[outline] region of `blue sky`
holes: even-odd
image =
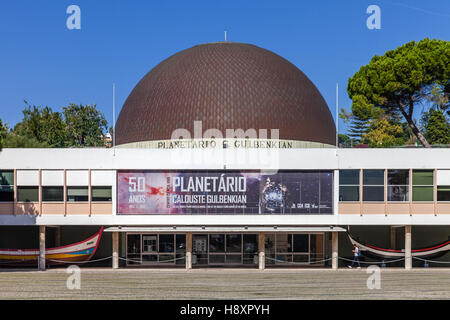
[[[225,28],[230,41],[251,43],[275,52],[295,64],[315,83],[327,102],[334,117],[335,111],[335,86],[339,83],[340,106],[349,109],[351,102],[346,92],[347,80],[375,54],[380,55],[409,41],[428,37],[450,40],[450,0],[433,0],[425,1],[409,0],[275,1],[237,1],[198,0],[189,1],[99,0],[34,0],[3,0],[0,6],[0,118],[12,126],[21,120],[25,99],[34,105],[48,106],[57,111],[69,103],[96,104],[111,124],[112,120],[112,83],[116,83],[116,100],[117,116],[130,91],[150,69],[172,54],[200,43],[223,41]],[[81,30],[68,30],[66,26],[67,6],[75,4],[81,8]],[[370,30],[366,27],[367,7],[373,3],[381,8],[381,30]],[[340,120],[340,132],[345,131],[345,124]]]

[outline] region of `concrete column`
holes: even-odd
[[[114,269],[118,269],[119,267],[119,232],[112,232],[113,257],[112,258],[112,268]]]
[[[411,230],[412,229],[411,225],[406,225],[405,228],[405,269],[407,270],[411,270],[412,268],[412,263],[411,244],[412,233]]]
[[[258,253],[259,263],[259,270],[264,270],[265,268],[265,234],[262,232],[261,231],[258,235],[258,249],[259,255]]]
[[[46,247],[45,243],[46,237],[46,227],[44,226],[39,226],[39,252],[38,267],[40,271],[45,271],[46,267],[46,261],[45,257],[46,253]]]
[[[332,233],[332,268],[333,270],[337,270],[338,268],[338,232],[334,231]]]
[[[396,249],[396,228],[394,226],[390,226],[390,249]]]
[[[55,229],[55,246],[57,247],[61,246],[61,227],[59,226],[58,225]]]
[[[186,234],[186,270],[188,270],[192,269],[192,234],[193,233],[189,232],[187,233]]]

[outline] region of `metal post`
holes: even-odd
[[[112,268],[114,269],[118,269],[119,267],[119,234],[118,232],[114,232],[112,233],[113,241],[113,249]]]
[[[38,267],[40,271],[45,271],[46,267],[46,258],[45,260],[46,250],[45,242],[46,238],[46,227],[44,226],[39,226],[39,254]]]
[[[258,242],[259,260],[259,270],[264,270],[265,268],[265,234],[262,232],[261,231],[258,235]]]
[[[188,270],[192,269],[192,234],[193,233],[189,232],[187,233],[186,234],[186,270]]]
[[[334,231],[332,233],[332,268],[333,270],[337,270],[338,268],[338,232]]]
[[[405,269],[407,270],[411,270],[412,268],[412,263],[411,244],[412,234],[411,229],[412,231],[411,225],[406,225],[405,228]]]

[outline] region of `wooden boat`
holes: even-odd
[[[77,262],[84,262],[90,260],[96,251],[104,228],[102,227],[96,234],[80,242],[64,246],[46,249],[46,265],[55,265],[68,263],[73,264],[77,264]],[[36,265],[39,255],[39,249],[0,249],[0,266],[25,266]]]
[[[366,244],[361,243],[357,241],[349,234],[347,234],[352,244],[356,244],[360,249],[362,255],[373,258],[378,259],[389,259],[394,260],[406,257],[404,249],[385,249],[377,247],[372,245]],[[433,259],[438,258],[450,251],[450,240],[429,247],[423,248],[411,249],[412,258],[413,257],[424,259]]]

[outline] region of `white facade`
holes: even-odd
[[[446,184],[450,179],[450,149],[267,149],[176,149],[170,150],[148,149],[116,149],[87,148],[83,149],[5,149],[0,152],[0,170],[17,170],[16,184],[26,186],[38,184],[41,178],[41,185],[59,185],[66,169],[66,186],[85,186],[89,183],[94,186],[111,185],[113,197],[111,215],[79,215],[75,216],[53,215],[18,215],[0,214],[0,225],[127,225],[131,226],[144,225],[174,226],[179,225],[306,225],[450,225],[450,214],[385,214],[340,214],[338,203],[338,169],[434,169],[437,173],[437,183]],[[266,170],[270,171],[283,170],[334,170],[334,214],[330,215],[159,215],[116,215],[116,185],[115,170],[135,170],[187,170],[191,169],[214,170]]]

